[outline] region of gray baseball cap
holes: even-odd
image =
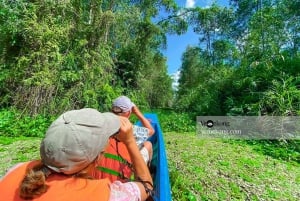
[[[136,105],[126,96],[121,96],[117,98],[113,101],[112,106],[113,107],[119,107],[122,111],[122,113],[125,112],[131,111],[132,107]]]
[[[64,113],[55,120],[50,126],[47,131],[44,139],[42,140],[40,148],[40,153],[43,164],[55,171],[66,174],[73,174],[79,172],[90,164],[107,145],[109,137],[119,131],[121,122],[120,124],[120,118],[112,113],[101,113],[95,109],[85,108],[86,109],[72,110]]]

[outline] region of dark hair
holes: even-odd
[[[123,112],[122,108],[121,108],[117,106],[113,106],[111,110],[114,114],[118,114],[123,113]]]
[[[26,173],[20,185],[20,197],[26,200],[32,199],[37,197],[41,195],[47,191],[48,187],[45,182],[47,177],[51,174],[51,170],[50,170],[45,166],[41,163],[40,163],[36,165],[31,169],[27,169]]]
[[[32,168],[27,169],[24,177],[20,185],[20,196],[22,199],[29,200],[38,197],[46,192],[49,187],[46,183],[46,180],[53,172],[41,162],[40,163],[36,165]],[[79,178],[90,179],[94,179],[94,178],[90,176],[86,170],[85,169],[81,171],[71,176],[73,176]]]

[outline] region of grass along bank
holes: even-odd
[[[204,140],[199,138],[194,134],[182,134],[169,132],[165,134],[165,141],[167,152],[169,167],[170,177],[172,185],[172,192],[173,200],[183,201],[184,200],[276,200],[298,200],[300,196],[300,167],[299,163],[280,160],[256,151],[253,146],[243,143],[235,143],[218,140]]]
[[[299,163],[289,162],[271,157],[255,150],[252,145],[235,143],[213,140],[204,140],[200,139],[194,134],[182,134],[169,132],[164,134],[168,158],[173,201],[182,201],[187,200],[191,201],[198,200],[283,200],[296,201],[300,196],[300,167]],[[39,147],[41,138],[34,138],[22,137],[16,138],[0,137],[0,176],[4,175],[6,171],[16,163],[39,158]]]
[[[41,139],[42,138],[22,137],[15,137],[17,138],[9,137],[4,137],[0,136],[0,177],[1,177],[5,174],[7,170],[16,164],[20,162],[22,162],[35,159],[39,159],[39,150]]]

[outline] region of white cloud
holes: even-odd
[[[196,1],[197,0],[186,0],[186,5],[185,3],[186,8],[191,8],[195,7]]]
[[[204,8],[206,9],[210,8],[214,1],[210,0],[205,0],[206,7],[205,5]]]
[[[180,72],[178,69],[178,71],[172,74],[171,77],[173,81],[172,86],[173,89],[176,90],[178,89],[178,85],[179,85],[178,81],[180,77]]]
[[[185,13],[185,11],[186,10],[182,9],[178,11],[177,14],[178,17],[183,20],[186,20],[189,14],[190,13]]]

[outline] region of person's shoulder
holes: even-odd
[[[33,167],[40,162],[38,161],[40,160],[32,160],[34,161],[21,162],[16,164],[10,168],[8,170],[5,174],[5,175],[2,176],[0,180],[2,180],[7,177],[13,175],[25,174],[25,172],[29,169]]]
[[[8,170],[2,178],[1,176],[1,179],[0,180],[1,180],[14,171],[20,167],[25,164],[25,162],[22,162],[18,163],[13,166],[9,169]]]

